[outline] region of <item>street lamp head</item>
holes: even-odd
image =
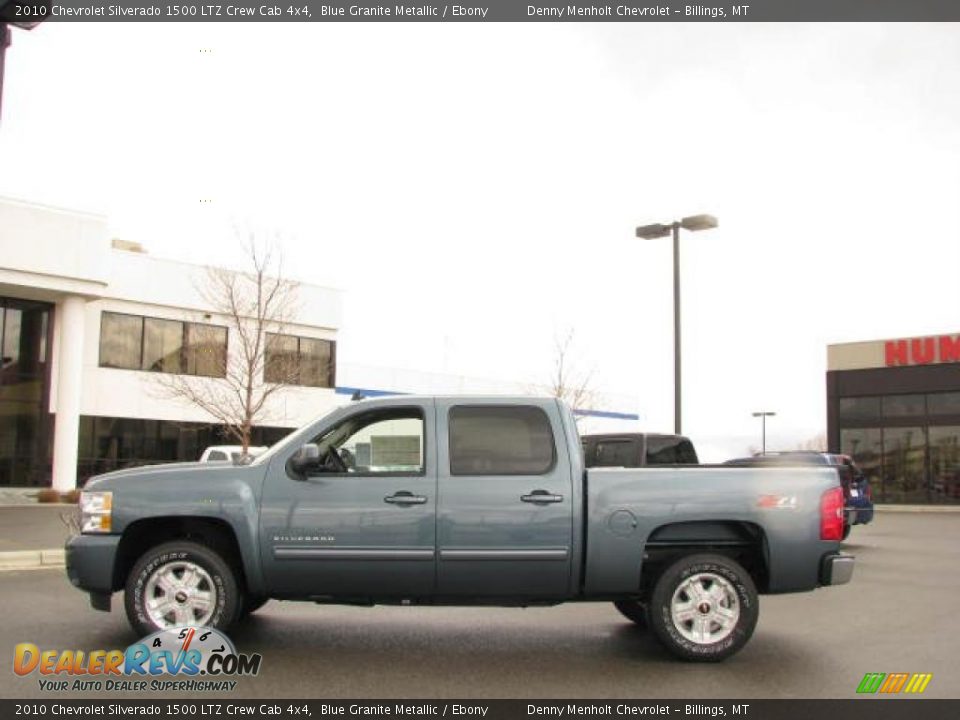
[[[636,230],[636,236],[643,239],[656,239],[668,236],[671,232],[671,226],[658,223],[637,227]]]
[[[775,416],[777,413],[770,411],[766,411],[762,412],[753,412],[752,415],[754,417],[764,417]]]
[[[683,218],[680,222],[681,227],[689,231],[697,231],[711,229],[718,227],[718,222],[715,216],[707,214],[701,214]]]

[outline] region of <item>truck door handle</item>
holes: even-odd
[[[406,505],[425,504],[427,500],[426,496],[414,495],[407,491],[399,491],[392,495],[384,497],[384,502],[387,503],[401,505]]]
[[[543,490],[534,490],[529,494],[520,496],[521,501],[526,503],[545,504],[563,502],[563,495],[553,494]]]

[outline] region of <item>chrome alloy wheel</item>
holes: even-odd
[[[691,576],[679,585],[673,594],[670,607],[672,622],[681,635],[689,641],[702,645],[712,644],[723,640],[732,633],[740,618],[740,607],[737,592],[731,583],[722,576],[712,573],[700,573]]]
[[[209,573],[202,567],[192,562],[182,561],[173,561],[160,566],[149,577],[145,585],[144,598],[144,608],[151,622],[158,628],[165,628],[186,625],[204,626],[210,620],[216,607],[216,588]]]

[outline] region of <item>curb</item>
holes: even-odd
[[[0,571],[61,567],[65,567],[65,549],[45,549],[43,550],[17,551],[0,552]]]

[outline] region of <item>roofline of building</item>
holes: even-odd
[[[46,211],[55,212],[61,214],[79,216],[106,222],[108,217],[104,214],[47,204],[15,197],[0,195],[0,202],[13,204],[28,208],[34,208]]]
[[[204,264],[175,259],[153,254],[147,246],[143,246],[143,251],[134,251],[110,246],[110,252],[122,253],[126,256],[152,261],[157,261],[170,264],[202,270],[205,270],[210,267],[237,274],[247,272],[242,268],[234,268],[223,265]],[[330,285],[323,285],[287,275],[284,279],[307,287],[339,293],[345,292],[342,288]]]
[[[847,341],[827,344],[828,348],[840,347],[850,345],[859,345],[871,343],[876,343],[915,339],[929,338],[931,337],[935,338],[945,336],[960,335],[960,332],[955,331],[953,332],[941,332],[929,333],[918,335],[911,335],[881,338],[872,338],[868,339]]]

